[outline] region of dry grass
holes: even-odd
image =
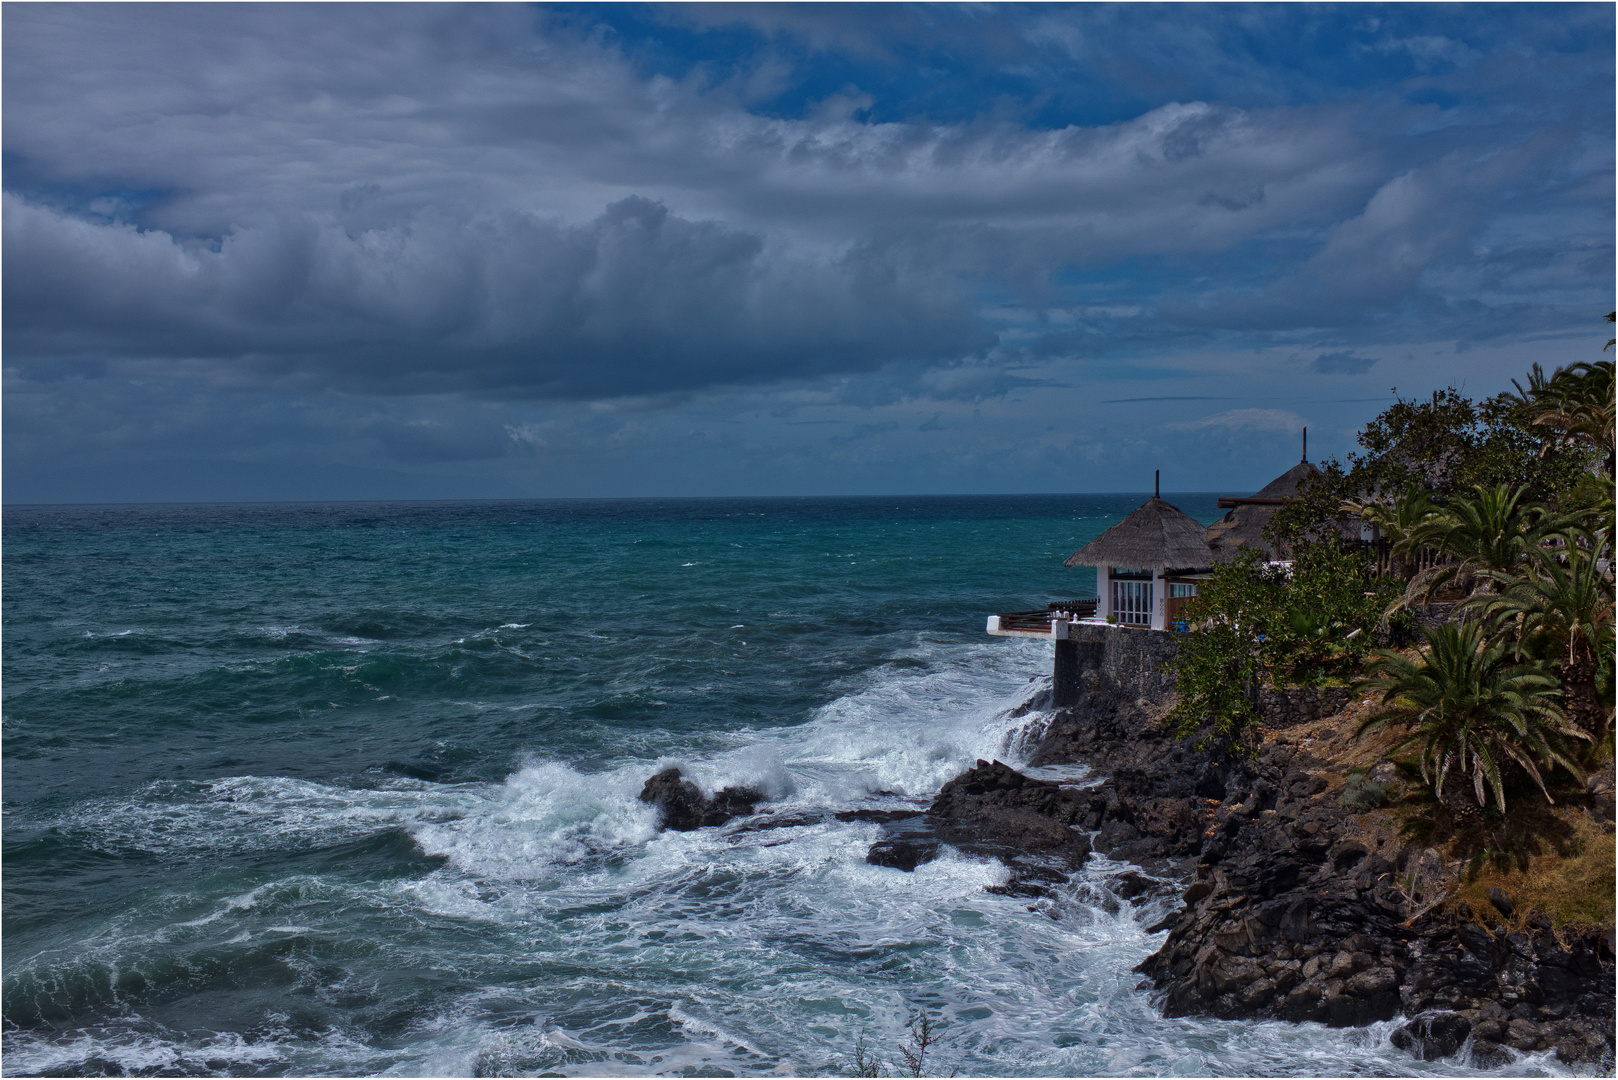
[[[1539,912],[1549,916],[1555,926],[1598,926],[1611,929],[1615,924],[1615,890],[1618,884],[1614,837],[1606,832],[1586,813],[1571,810],[1565,817],[1572,829],[1571,850],[1566,856],[1549,853],[1530,858],[1526,870],[1516,866],[1504,871],[1487,862],[1472,879],[1464,876],[1452,896],[1452,903],[1466,902],[1474,911],[1498,917],[1488,898],[1490,886],[1498,886],[1512,899],[1514,911],[1507,923],[1520,930],[1529,914]]]
[[[1524,791],[1512,808],[1532,832],[1531,818],[1538,818],[1548,841],[1537,853],[1512,860],[1484,860],[1474,877],[1463,873],[1450,887],[1449,907],[1465,902],[1482,917],[1500,918],[1487,897],[1491,886],[1499,886],[1514,901],[1513,917],[1503,920],[1518,930],[1535,911],[1549,916],[1556,927],[1589,926],[1614,927],[1618,874],[1614,837],[1584,810],[1544,806],[1536,794]],[[1387,730],[1354,736],[1361,723],[1381,708],[1364,695],[1354,698],[1337,714],[1286,730],[1265,732],[1265,742],[1288,743],[1318,759],[1323,767],[1314,771],[1330,781],[1332,793],[1339,790],[1344,779],[1385,759],[1399,732]],[[1399,805],[1360,816],[1353,830],[1359,840],[1396,846],[1394,838],[1422,801],[1412,787],[1420,782],[1407,779],[1406,796]],[[1451,862],[1453,875],[1465,862]]]
[[[1289,744],[1314,756],[1330,769],[1325,774],[1336,783],[1353,768],[1367,769],[1385,758],[1387,749],[1401,735],[1399,731],[1383,730],[1369,733],[1363,738],[1355,737],[1360,725],[1380,709],[1365,695],[1352,698],[1341,710],[1318,720],[1279,730],[1264,730],[1264,742]]]

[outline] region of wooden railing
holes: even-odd
[[[1047,633],[1051,630],[1052,613],[1048,611],[1027,611],[1023,612],[1000,613],[997,617],[1001,631],[1015,631]]]
[[[1043,610],[1002,613],[997,614],[1002,631],[1049,632],[1053,621],[1059,618],[1070,620],[1086,619],[1094,615],[1098,601],[1093,598],[1052,602]]]

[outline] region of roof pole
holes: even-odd
[[[1154,498],[1160,497],[1160,470],[1154,470]]]
[[[1302,462],[1307,463],[1307,427],[1302,428]]]

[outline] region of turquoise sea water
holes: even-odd
[[[985,615],[1093,593],[1092,571],[1062,569],[1061,559],[1141,501],[1137,496],[1042,497],[14,508],[4,511],[4,1071],[9,1075],[821,1074],[847,1072],[857,1036],[886,1053],[919,1009],[940,1020],[937,1071],[974,1075],[1466,1073],[1453,1062],[1418,1063],[1387,1045],[1388,1030],[1161,1019],[1129,969],[1162,941],[1144,931],[1163,911],[1116,904],[1105,881],[1122,867],[1101,858],[1059,896],[1036,904],[983,891],[1005,875],[994,862],[951,854],[909,875],[863,862],[877,826],[831,820],[792,828],[661,833],[636,794],[649,774],[677,762],[704,785],[759,784],[779,814],[918,804],[978,756],[1013,760],[1040,717],[1007,715],[1049,673],[1049,644],[984,636]],[[1212,495],[1174,498],[1204,522],[1217,515]],[[1555,1066],[1535,1058],[1504,1071],[1550,1073]]]

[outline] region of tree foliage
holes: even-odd
[[[1564,534],[1574,521],[1551,513],[1545,506],[1525,500],[1527,486],[1499,484],[1489,487],[1478,485],[1437,503],[1427,501],[1424,494],[1400,499],[1400,507],[1417,500],[1426,512],[1406,525],[1393,543],[1393,552],[1409,566],[1423,547],[1441,554],[1444,560],[1411,575],[1404,595],[1395,602],[1396,607],[1425,601],[1446,585],[1456,584],[1467,593],[1491,592],[1500,581],[1517,573],[1536,550]]]
[[[1541,431],[1542,454],[1552,447],[1565,446],[1602,454],[1605,471],[1610,475],[1614,469],[1614,432],[1615,410],[1614,361],[1580,362],[1558,370],[1547,379],[1538,363],[1531,370],[1527,389],[1517,383],[1516,399],[1523,411]]]
[[[1357,551],[1329,542],[1302,545],[1289,565],[1267,563],[1261,550],[1244,548],[1235,561],[1218,566],[1183,613],[1192,626],[1171,664],[1180,698],[1173,717],[1184,734],[1208,725],[1214,733],[1239,739],[1243,728],[1257,717],[1255,699],[1259,686],[1315,685],[1352,678],[1375,643],[1375,634],[1395,582],[1378,583],[1367,560]]]
[[[1403,496],[1418,494],[1441,501],[1472,488],[1522,487],[1521,500],[1557,508],[1568,500],[1603,452],[1586,438],[1563,438],[1537,420],[1551,414],[1544,402],[1508,392],[1476,403],[1453,388],[1434,392],[1428,400],[1400,398],[1357,436],[1361,452],[1350,453],[1345,461],[1321,461],[1319,473],[1300,484],[1299,498],[1278,510],[1267,531],[1284,550],[1352,524],[1352,515],[1344,510],[1344,503],[1396,505]]]
[[[1188,612],[1197,625],[1175,660],[1182,731],[1209,724],[1214,732],[1234,734],[1257,717],[1252,692],[1265,680],[1281,686],[1368,673],[1374,677],[1357,685],[1381,693],[1383,708],[1361,729],[1405,728],[1399,746],[1414,747],[1424,776],[1458,828],[1478,819],[1490,800],[1502,815],[1513,776],[1532,781],[1549,801],[1551,774],[1605,761],[1612,753],[1615,656],[1614,605],[1614,363],[1573,362],[1547,375],[1537,364],[1512,392],[1474,402],[1452,388],[1423,399],[1399,399],[1359,433],[1359,452],[1326,463],[1273,518],[1267,536],[1293,559],[1290,573],[1252,553],[1218,570]],[[1463,595],[1458,624],[1425,629],[1415,656],[1385,650],[1366,656],[1375,631],[1388,632],[1387,618],[1404,619],[1444,588]],[[1367,555],[1341,539],[1364,521],[1389,542],[1390,572],[1376,578]]]
[[[1535,548],[1518,573],[1491,572],[1489,576],[1500,591],[1477,596],[1469,603],[1491,628],[1493,638],[1510,644],[1515,656],[1537,662],[1560,672],[1567,710],[1581,734],[1595,742],[1609,735],[1612,675],[1614,663],[1614,609],[1612,585],[1598,563],[1595,546],[1576,542],[1566,546]]]
[[[1523,384],[1476,407],[1451,390],[1419,405],[1401,401],[1360,436],[1367,453],[1336,469],[1313,495],[1314,507],[1288,506],[1290,535],[1301,536],[1330,518],[1322,493],[1329,488],[1343,496],[1334,513],[1362,517],[1391,539],[1394,561],[1410,585],[1391,609],[1423,603],[1447,583],[1468,594],[1457,612],[1465,622],[1426,633],[1426,646],[1417,658],[1381,654],[1370,687],[1383,689],[1386,708],[1365,727],[1407,726],[1403,744],[1419,743],[1422,769],[1459,827],[1482,812],[1487,786],[1503,815],[1507,773],[1516,769],[1550,798],[1545,776],[1558,766],[1578,775],[1573,742],[1587,743],[1584,760],[1594,763],[1610,756],[1615,658],[1613,552],[1615,365],[1606,360],[1570,364],[1548,375],[1536,364]],[[1435,564],[1416,571],[1417,554]]]
[[[1539,665],[1514,662],[1508,643],[1488,640],[1477,622],[1423,629],[1427,647],[1418,660],[1390,650],[1378,653],[1373,668],[1375,675],[1363,688],[1381,692],[1384,709],[1361,725],[1360,733],[1399,725],[1408,729],[1393,747],[1416,746],[1422,775],[1460,826],[1476,818],[1490,791],[1501,813],[1507,809],[1502,765],[1515,764],[1530,776],[1549,800],[1541,770],[1560,765],[1579,775],[1566,744],[1583,735],[1567,723],[1556,701],[1558,682]]]

